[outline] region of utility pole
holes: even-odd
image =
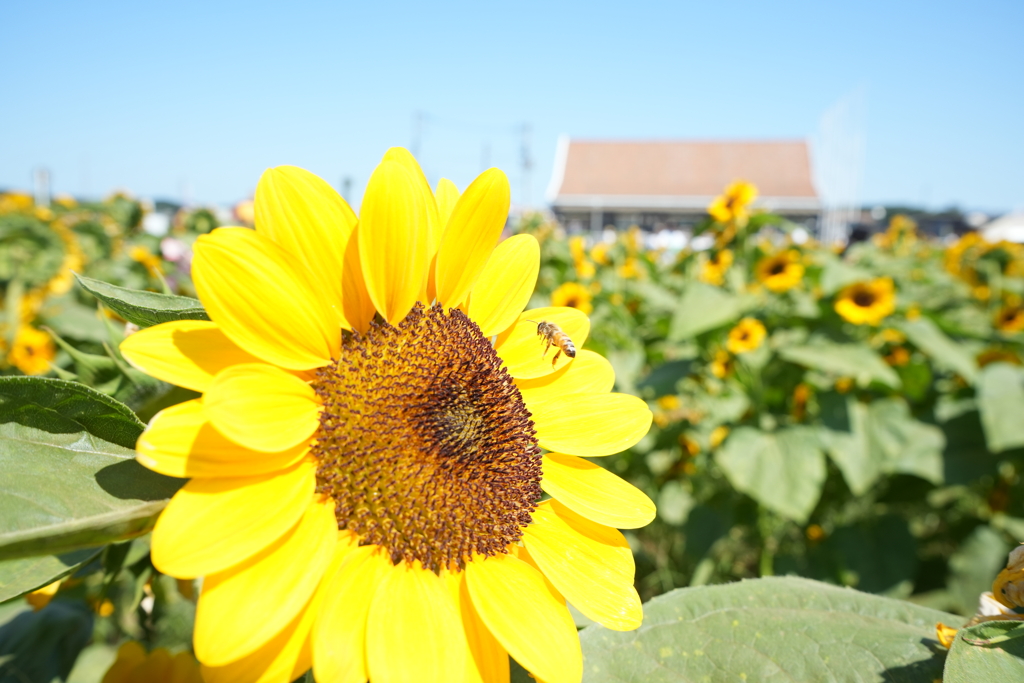
[[[531,173],[534,163],[531,152],[531,126],[527,123],[523,123],[521,131],[521,167],[522,171],[521,178],[521,189],[520,204],[525,207],[529,207],[531,203]]]
[[[347,203],[351,204],[351,192],[353,181],[351,176],[346,176],[342,179],[341,188],[341,196]]]
[[[50,206],[51,188],[51,179],[49,170],[44,167],[37,167],[34,172],[34,201],[37,206],[46,207]]]

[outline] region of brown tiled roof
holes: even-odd
[[[611,141],[571,140],[565,153],[563,169],[556,167],[553,185],[557,182],[557,174],[562,170],[561,185],[554,189],[557,197],[574,196],[656,195],[661,196],[711,197],[717,195],[730,183],[738,179],[748,180],[756,184],[762,197],[816,198],[817,194],[812,182],[808,146],[804,141],[752,141],[748,142],[694,141]]]

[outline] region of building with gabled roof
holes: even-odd
[[[754,183],[760,191],[755,206],[778,213],[811,229],[817,222],[822,207],[812,179],[811,161],[807,142],[800,140],[774,141],[639,141],[579,140],[562,137],[559,144],[547,198],[557,218],[572,231],[610,227],[622,229],[635,224],[647,230],[686,229],[705,218],[707,205],[732,182],[741,179]]]

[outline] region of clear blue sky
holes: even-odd
[[[455,3],[315,2],[63,2],[7,0],[0,15],[0,62],[4,71],[0,114],[0,187],[28,187],[33,167],[48,166],[57,192],[99,195],[121,186],[141,195],[226,203],[249,195],[264,168],[282,163],[307,167],[337,185],[351,176],[356,204],[374,164],[389,145],[412,145],[414,111],[425,112],[419,155],[431,181],[444,174],[465,186],[486,162],[507,170],[516,200],[521,200],[520,125],[531,124],[534,165],[529,199],[542,202],[559,134],[597,138],[803,138],[815,134],[824,110],[858,87],[866,94],[864,200],[1000,210],[1024,208],[1024,54],[1021,47],[1024,1],[960,2],[579,2]]]

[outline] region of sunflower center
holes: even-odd
[[[333,497],[339,528],[356,532],[362,544],[378,544],[387,550],[393,563],[418,561],[431,570],[463,568],[473,554],[492,555],[507,552],[507,547],[520,539],[540,496],[541,460],[532,421],[518,389],[476,324],[458,309],[445,314],[439,305],[426,309],[419,303],[397,327],[374,321],[365,335],[345,333],[339,360],[321,369],[312,385],[325,405],[311,452],[318,459],[317,492]]]
[[[854,294],[852,298],[855,304],[859,307],[865,307],[863,308],[871,307],[875,302],[875,298],[872,293],[865,291],[859,291]]]
[[[786,268],[786,264],[782,262],[776,262],[770,265],[769,272],[771,276],[779,275],[785,272]]]

